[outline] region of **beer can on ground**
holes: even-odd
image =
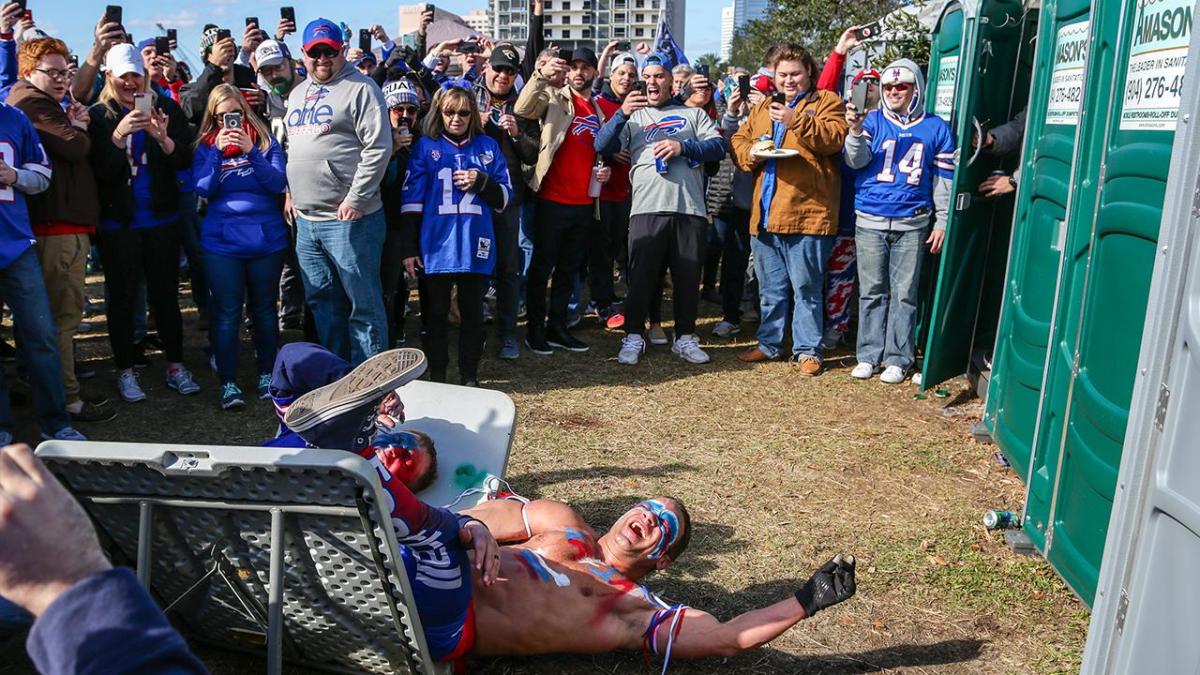
[[[1019,525],[1019,514],[1011,511],[1001,510],[987,510],[983,517],[983,523],[986,528],[990,530],[1003,529],[1016,529]]]

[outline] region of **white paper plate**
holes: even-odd
[[[797,156],[800,154],[798,150],[782,148],[778,148],[768,151],[760,151],[752,153],[754,156],[762,158],[784,158]]]

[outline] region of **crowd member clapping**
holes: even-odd
[[[281,207],[287,182],[284,154],[262,120],[252,112],[240,92],[229,84],[220,84],[212,90],[197,141],[193,170],[198,193],[208,199],[208,211],[201,227],[201,244],[204,248],[211,299],[210,335],[222,388],[222,409],[235,409],[245,406],[244,396],[236,381],[239,334],[244,298],[248,300],[247,313],[252,320],[258,379],[255,392],[260,399],[269,397],[268,388],[278,343],[276,299],[280,273],[289,241]]]
[[[135,372],[134,311],[142,274],[168,363],[167,385],[184,395],[200,391],[190,372],[183,365],[182,323],[178,301],[179,252],[180,244],[178,223],[179,193],[176,171],[190,168],[192,135],[182,112],[174,102],[147,90],[142,60],[132,44],[112,46],[106,57],[106,80],[98,102],[90,110],[91,158],[100,193],[100,225],[98,241],[108,295],[107,312],[110,343],[119,373],[118,386],[123,399],[132,402],[146,399]]]
[[[654,52],[644,59],[640,70],[647,91],[628,94],[619,110],[597,136],[596,147],[601,154],[609,157],[628,149],[631,159],[632,206],[629,228],[629,286],[624,327],[626,332],[618,358],[620,363],[636,365],[645,349],[644,333],[647,310],[664,268],[671,271],[674,292],[675,336],[672,351],[690,364],[710,361],[695,333],[707,221],[701,163],[720,160],[726,147],[711,117],[702,109],[682,105],[672,95],[668,56]]]
[[[57,344],[67,411],[74,420],[94,422],[110,419],[116,415],[103,396],[85,402],[75,371],[74,339],[83,313],[86,261],[97,222],[99,206],[95,178],[87,158],[90,143],[87,130],[90,119],[85,106],[67,98],[69,83],[69,55],[66,45],[59,40],[47,38],[23,43],[20,52],[20,79],[12,88],[7,102],[25,113],[36,129],[54,170],[48,189],[41,193],[28,195],[26,200],[49,300],[53,325],[57,332]],[[36,375],[53,383],[55,379],[48,373]]]
[[[432,381],[445,382],[448,362],[447,331],[452,287],[456,287],[461,325],[458,359],[461,384],[476,386],[484,336],[482,311],[485,288],[496,264],[493,211],[503,211],[512,193],[507,163],[496,141],[484,134],[475,97],[463,88],[451,87],[438,92],[424,124],[424,134],[413,153],[404,190],[406,243],[409,253],[404,264],[411,275],[422,269],[426,275],[422,303],[426,330],[423,342]]]

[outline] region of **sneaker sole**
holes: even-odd
[[[172,389],[181,395],[188,396],[193,395],[199,393],[200,389],[199,387],[185,391],[184,391],[177,386],[170,383],[167,383],[168,388]]]
[[[553,354],[553,349],[544,350],[533,347],[527,340],[525,346],[533,353],[542,356],[549,356]]]
[[[244,409],[246,405],[244,401],[239,400],[227,403],[222,403],[222,409],[226,411],[239,410]]]
[[[121,394],[121,398],[126,402],[133,403],[140,402],[146,400],[147,396],[143,393],[141,396],[131,397]]]
[[[283,422],[295,432],[303,432],[400,387],[423,375],[428,365],[424,353],[420,350],[412,348],[403,348],[383,352],[365,361],[340,380],[312,391],[299,397],[288,409]]]
[[[711,357],[707,358],[702,361],[692,359],[673,349],[672,352],[678,357],[682,360],[688,363],[699,365],[704,364],[711,362]]]
[[[548,340],[547,342],[551,347],[575,353],[583,353],[589,351],[590,346],[578,347],[570,347],[564,344]]]
[[[498,358],[505,360],[516,360],[519,358],[519,354],[509,354],[499,353]]]

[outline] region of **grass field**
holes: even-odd
[[[723,618],[786,597],[822,562],[840,550],[859,557],[857,598],[796,626],[765,649],[739,658],[672,664],[675,673],[1045,673],[1078,671],[1089,614],[1043,560],[1013,555],[999,534],[986,532],[979,521],[985,508],[1021,508],[1022,482],[993,459],[994,447],[976,444],[967,432],[983,408],[960,380],[951,384],[949,399],[914,400],[914,387],[851,380],[852,350],[837,351],[826,360],[831,369],[817,379],[800,376],[789,363],[741,364],[734,355],[753,343],[751,323],[733,344],[707,338],[718,307],[703,302],[701,334],[714,362],[703,366],[685,364],[664,348],[652,348],[638,367],[621,366],[614,361],[620,337],[584,327],[576,334],[593,345],[591,352],[541,358],[525,352],[517,363],[488,358],[481,369],[483,385],[506,392],[516,400],[519,418],[508,478],[520,494],[570,501],[595,525],[604,528],[638,498],[658,494],[674,495],[686,501],[696,526],[690,550],[675,567],[648,580],[650,588],[670,600],[706,609]],[[217,379],[200,361],[200,342],[192,340],[188,353],[204,391],[184,399],[164,387],[161,356],[142,375],[150,400],[136,405],[117,403],[121,415],[110,423],[81,427],[92,439],[255,445],[273,432],[271,403],[255,400],[240,414],[219,411]],[[474,673],[642,673],[641,654],[494,660],[475,662]],[[254,672],[264,668],[258,659],[205,650],[202,655],[216,673]],[[26,672],[17,644],[0,653],[0,673]],[[115,396],[108,362],[97,361],[101,374],[87,385]],[[97,337],[82,340],[83,355],[98,359],[107,349]],[[185,330],[195,336],[195,313],[185,314]],[[253,386],[247,351],[243,388]]]

